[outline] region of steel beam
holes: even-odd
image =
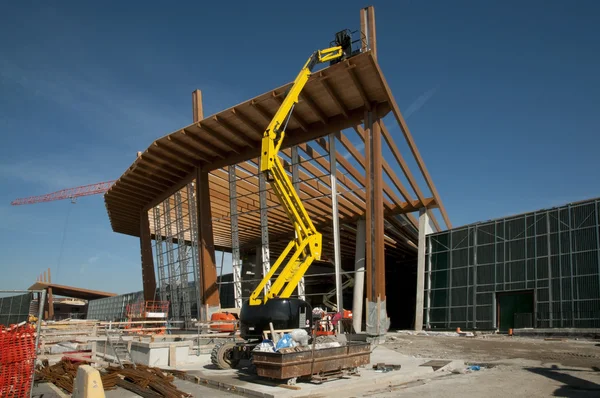
[[[173,222],[171,219],[171,206],[170,199],[163,201],[163,207],[165,218],[165,237],[167,261],[169,275],[168,279],[169,283],[169,293],[171,310],[169,314],[171,318],[178,319],[181,317],[180,306],[179,289],[177,277],[177,272],[175,268],[175,261],[174,250],[175,252],[172,230]]]
[[[197,213],[197,208],[195,192],[195,182],[190,182],[187,186],[188,208],[188,213],[190,229],[190,233],[191,261],[190,268],[191,266],[194,278],[194,287],[196,294],[196,305],[197,311],[195,315],[197,319],[199,319],[202,300],[201,288],[201,277],[198,265],[199,261],[198,240],[198,229],[196,211]]]
[[[300,160],[298,152],[298,147],[295,145],[291,147],[291,151],[292,183],[298,195],[300,195],[300,187],[299,164]],[[298,285],[298,296],[301,300],[305,300],[305,279],[303,275]],[[295,231],[294,233],[297,239],[297,234]]]
[[[426,258],[427,235],[432,232],[430,226],[430,218],[425,208],[422,208],[419,213],[419,232],[418,245],[417,268],[416,291],[415,316],[414,329],[417,331],[421,331],[423,327],[424,299],[425,288]]]
[[[259,196],[260,218],[261,240],[261,260],[263,277],[269,273],[270,269],[269,235],[268,226],[268,214],[267,191],[266,176],[261,172],[259,175]],[[264,291],[264,295],[266,296],[271,287],[271,282],[270,280],[265,284]]]
[[[550,228],[551,227],[550,218],[550,213],[548,210],[546,213],[546,221],[547,243],[547,261],[548,283],[549,309],[549,327],[552,328],[553,326],[553,297],[552,274],[552,269],[551,252],[552,252]]]
[[[175,222],[177,241],[177,265],[176,269],[179,286],[180,297],[182,306],[183,307],[180,316],[182,316],[187,325],[191,320],[191,305],[189,291],[188,269],[188,265],[190,258],[185,240],[185,230],[183,212],[183,203],[181,191],[177,191],[174,196],[175,202],[175,212],[176,218]]]
[[[335,142],[335,134],[329,134],[329,148],[331,188],[332,212],[333,227],[334,249],[335,284],[336,286],[336,303],[338,312],[343,312],[343,294],[342,287],[341,264],[340,239],[339,228],[339,220],[337,196],[337,168]]]
[[[231,218],[230,220],[232,249],[232,264],[234,295],[235,308],[241,308],[242,302],[241,270],[242,266],[239,243],[237,199],[236,180],[237,178],[235,170],[235,166],[229,166],[228,170],[229,174],[229,189],[230,211]]]
[[[162,214],[160,208],[160,206],[156,206],[153,210],[154,221],[155,231],[155,244],[158,274],[159,274],[159,283],[160,301],[167,301],[166,284],[167,284],[164,265],[164,257],[162,231]]]
[[[357,223],[355,243],[355,272],[354,277],[355,279],[352,311],[353,315],[353,325],[354,329],[357,333],[362,331],[362,326],[364,298],[365,262],[365,247],[366,241],[365,237],[366,233],[366,223],[364,219],[359,219]]]

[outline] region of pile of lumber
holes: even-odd
[[[185,392],[178,390],[173,383],[175,377],[184,378],[185,372],[161,369],[139,365],[135,368],[131,365],[125,365],[125,368],[110,368],[100,371],[102,383],[105,390],[113,389],[119,386],[145,398],[179,398],[192,396]],[[61,388],[72,395],[78,366],[82,363],[76,363],[66,360],[62,360],[56,364],[49,367],[48,361],[44,361],[42,366],[36,370],[36,380],[50,382]]]

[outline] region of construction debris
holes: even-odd
[[[135,368],[131,365],[127,364],[122,368],[109,368],[100,371],[102,383],[105,390],[109,390],[113,389],[117,386],[124,388],[146,398],[176,398],[189,397],[191,394],[178,390],[173,383],[174,377],[184,378],[185,372],[167,370],[139,365]],[[75,378],[77,373],[77,369],[81,363],[76,363],[66,360],[62,360],[56,364],[49,367],[48,361],[44,361],[41,367],[36,370],[36,380],[50,382],[61,388],[69,393],[73,393]]]
[[[44,360],[41,367],[36,370],[35,377],[36,381],[44,381],[49,382],[66,391],[71,394],[73,393],[75,377],[77,373],[77,369],[82,363],[76,363],[66,360],[62,360],[51,366],[49,366],[48,361]],[[116,374],[107,374],[101,372],[101,378],[103,386],[105,390],[110,390],[115,388],[118,375]]]

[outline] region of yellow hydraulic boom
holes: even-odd
[[[260,171],[265,174],[288,217],[292,223],[295,231],[295,238],[289,242],[287,246],[251,295],[249,301],[249,305],[259,305],[274,297],[289,298],[308,268],[314,260],[319,260],[321,256],[322,244],[322,235],[317,231],[281,163],[278,153],[283,141],[287,124],[295,106],[299,100],[299,95],[311,75],[313,67],[317,64],[335,60],[343,57],[343,50],[341,46],[336,46],[314,52],[304,66],[288,91],[286,97],[263,134],[260,162]],[[259,297],[262,290],[291,252],[292,254],[285,266],[262,300]]]

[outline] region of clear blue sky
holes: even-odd
[[[359,27],[359,9],[367,4],[355,1],[331,2],[192,2],[175,5],[163,2],[19,2],[4,2],[0,11],[0,289],[27,288],[45,267],[53,267],[54,282],[123,293],[141,289],[138,239],[112,233],[101,196],[83,198],[74,206],[67,201],[16,207],[8,205],[13,198],[50,192],[63,188],[118,178],[141,151],[156,138],[191,123],[191,92],[197,88],[203,90],[205,113],[210,114],[289,81],[313,49],[327,45],[337,29]],[[456,226],[600,195],[598,108],[600,104],[600,3],[593,1],[389,1],[376,3],[379,61]],[[401,143],[398,128],[391,129]],[[64,254],[59,258],[64,236]]]

